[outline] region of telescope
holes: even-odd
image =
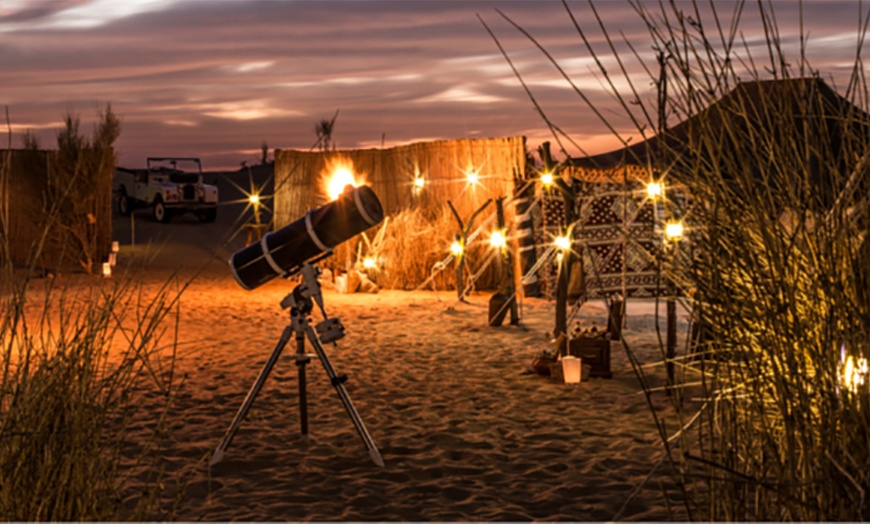
[[[315,262],[329,255],[336,246],[382,221],[384,214],[380,201],[372,189],[367,186],[354,187],[348,186],[339,198],[320,207],[308,211],[305,215],[294,222],[278,230],[264,235],[260,242],[251,245],[233,254],[229,262],[233,275],[240,286],[247,290],[252,290],[277,277],[287,277],[299,272],[304,264]]]
[[[347,376],[338,374],[325,352],[324,344],[333,343],[345,336],[344,328],[339,319],[327,315],[318,279],[321,270],[312,264],[331,254],[336,246],[382,221],[384,216],[381,204],[373,190],[366,186],[355,187],[347,186],[339,198],[320,207],[310,210],[301,218],[279,230],[265,235],[261,241],[233,254],[229,262],[236,281],[245,289],[251,290],[279,276],[286,277],[298,273],[302,274],[302,282],[282,300],[281,307],[290,312],[290,322],[284,329],[274,349],[210,460],[211,466],[219,463],[286,345],[295,336],[297,350],[294,359],[298,367],[300,422],[301,433],[306,436],[308,432],[306,365],[315,357],[320,361],[374,463],[383,468],[384,460],[344,387]],[[312,324],[314,304],[318,306],[324,321]],[[305,353],[305,339],[313,345],[316,354]]]

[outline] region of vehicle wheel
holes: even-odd
[[[211,223],[216,220],[217,208],[210,208],[208,209],[204,209],[197,212],[198,218],[203,222]]]
[[[123,216],[129,216],[132,211],[132,203],[127,195],[124,187],[121,187],[119,194],[118,203],[118,209],[119,213]]]
[[[171,217],[171,211],[167,209],[162,199],[159,196],[155,201],[153,209],[153,214],[154,218],[157,222],[164,223],[168,222]]]

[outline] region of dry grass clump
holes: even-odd
[[[131,280],[117,284],[88,281],[65,289],[51,280],[35,280],[37,264],[47,256],[53,260],[61,258],[57,252],[44,253],[53,246],[48,240],[69,217],[66,211],[81,192],[70,190],[46,192],[46,209],[24,261],[14,264],[22,252],[13,257],[11,212],[12,156],[9,149],[0,160],[0,308],[0,521],[49,521],[140,520],[166,517],[161,501],[162,481],[155,451],[166,428],[163,417],[180,384],[174,374],[175,340],[168,340],[172,321],[178,319],[176,306],[184,285],[174,289],[170,282],[152,296],[145,296],[143,288]],[[142,411],[144,398],[162,398],[163,410],[142,415],[155,417],[150,434],[135,436],[135,441],[148,443],[134,452],[128,434],[132,418]],[[77,157],[88,152],[86,141],[74,140],[78,130],[67,128],[65,154]],[[77,164],[56,181],[58,187],[70,189],[86,181]]]
[[[44,289],[34,290],[34,283],[25,277],[22,283],[8,281],[3,292],[3,313],[0,319],[0,515],[4,520],[103,520],[138,519],[160,515],[158,474],[152,463],[159,437],[166,429],[163,419],[155,420],[151,444],[132,456],[127,450],[128,423],[140,411],[142,400],[155,393],[162,398],[167,409],[179,385],[173,374],[175,340],[165,340],[179,295],[166,286],[153,297],[143,297],[141,288],[131,283],[89,287],[76,291],[60,290],[47,283]]]
[[[686,380],[700,380],[700,386],[701,412],[696,434],[683,444],[686,473],[700,474],[706,483],[706,508],[715,519],[862,520],[870,516],[865,500],[870,481],[864,466],[870,458],[867,436],[870,426],[867,384],[859,385],[844,376],[847,361],[858,362],[870,356],[868,304],[858,296],[858,278],[870,261],[858,252],[859,242],[866,234],[866,227],[852,218],[850,210],[825,193],[825,185],[840,195],[852,170],[864,175],[853,154],[870,143],[866,132],[836,146],[818,112],[810,112],[809,104],[819,95],[816,83],[796,83],[789,95],[807,104],[802,109],[813,115],[802,130],[771,102],[764,110],[774,121],[759,127],[757,120],[725,127],[729,136],[716,146],[736,147],[740,143],[765,143],[761,158],[723,155],[713,162],[703,148],[691,151],[679,169],[694,167],[694,178],[687,183],[697,202],[692,215],[694,252],[687,255],[673,276],[695,291],[693,306],[702,337],[690,349],[697,359],[685,362]],[[841,125],[854,117],[829,107]],[[684,406],[686,414],[697,407],[695,403]],[[850,159],[848,170],[842,169],[844,159]],[[770,136],[772,128],[782,135]]]
[[[359,237],[337,246],[334,256],[324,261],[323,265],[332,269],[356,268],[363,271],[383,289],[413,290],[424,284],[427,289],[451,290],[456,288],[456,260],[449,256],[452,237],[446,237],[444,232],[455,231],[458,235],[459,227],[451,211],[447,208],[437,211],[434,217],[427,211],[415,208],[403,210],[387,218],[379,225]],[[485,236],[478,236],[467,248],[463,284],[466,290],[483,289],[489,290],[497,288],[499,282],[496,263],[491,258],[494,251],[487,245]],[[362,263],[366,256],[374,257],[376,264],[375,268],[363,268]],[[433,238],[442,239],[438,242],[433,242]]]
[[[0,518],[7,520],[69,521],[139,519],[159,515],[157,473],[151,475],[153,482],[132,481],[134,475],[148,469],[157,441],[134,456],[124,452],[127,445],[127,426],[148,392],[159,392],[168,407],[179,384],[173,374],[174,342],[161,349],[178,295],[166,287],[155,297],[145,298],[135,285],[109,285],[76,291],[57,290],[49,283],[38,291],[26,277],[23,282],[5,282],[0,317]],[[166,430],[162,420],[155,420],[154,436]]]
[[[626,164],[645,166],[654,176],[680,180],[688,195],[687,203],[670,210],[685,219],[690,240],[665,267],[667,275],[687,294],[697,330],[679,363],[683,383],[674,400],[674,421],[656,414],[672,471],[683,492],[685,516],[691,519],[732,520],[864,520],[870,518],[870,381],[865,364],[870,358],[870,245],[867,206],[870,118],[865,112],[867,87],[859,54],[843,98],[829,89],[809,66],[803,33],[799,56],[787,58],[771,6],[758,2],[758,13],[744,13],[744,3],[729,4],[728,16],[715,12],[713,4],[631,3],[648,28],[650,47],[657,52],[658,64],[645,64],[638,42],[617,42],[604,30],[608,57],[598,53],[566,4],[566,9],[608,89],[641,136],[655,139],[627,149]],[[737,30],[742,16],[762,19],[767,40],[758,57]],[[641,81],[627,73],[638,65],[647,73]],[[603,111],[593,108],[607,127],[619,135]],[[865,34],[856,35],[860,47]],[[591,100],[578,88],[585,103]]]

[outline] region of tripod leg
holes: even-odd
[[[326,372],[338,394],[348,415],[355,426],[360,436],[368,450],[372,461],[377,465],[383,467],[384,463],[381,455],[365,426],[365,425],[353,404],[343,384],[346,377],[340,378],[335,371],[331,363],[326,354],[324,349],[313,328],[308,325],[306,332]]]
[[[224,453],[230,444],[240,424],[247,414],[249,410],[284,348],[289,340],[290,335],[293,331],[291,327],[287,326],[284,330],[272,354],[269,359],[265,364],[256,381],[252,386],[220,444],[214,452],[210,460],[210,465],[214,465],[222,460]]]
[[[300,431],[302,435],[308,435],[307,395],[307,390],[306,367],[309,361],[304,351],[304,344],[305,336],[302,331],[297,331],[296,335],[297,343],[297,353],[298,379],[299,394],[300,416]]]

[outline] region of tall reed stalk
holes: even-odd
[[[0,167],[3,191],[0,223],[4,245],[0,277],[0,519],[10,521],[142,520],[170,516],[162,511],[161,478],[155,457],[160,436],[166,431],[165,414],[180,385],[174,371],[176,345],[171,327],[184,284],[174,288],[171,281],[152,294],[134,280],[100,281],[92,278],[70,287],[51,279],[35,279],[35,269],[51,229],[56,227],[68,193],[56,193],[40,222],[45,228],[24,267],[13,267],[9,246],[8,184],[12,156],[6,154]],[[142,410],[143,400],[157,393],[164,401],[155,415],[153,434],[135,438],[149,441],[140,451],[130,452],[129,423]],[[68,174],[77,177],[79,169]],[[64,182],[75,186],[75,179]]]
[[[860,54],[870,17],[858,21],[853,71],[840,96],[827,87],[810,64],[802,21],[797,56],[788,55],[771,3],[728,3],[724,14],[711,2],[629,2],[648,31],[649,40],[642,43],[613,37],[593,3],[585,8],[605,44],[603,53],[566,3],[566,11],[605,89],[617,103],[620,123],[632,122],[632,133],[621,133],[610,112],[596,106],[534,37],[505,16],[515,27],[526,34],[621,142],[629,146],[631,135],[652,140],[627,149],[623,165],[644,166],[653,177],[681,183],[687,199],[673,211],[685,218],[689,239],[665,266],[666,276],[681,288],[697,326],[684,354],[677,359],[683,384],[681,394],[673,395],[675,416],[667,421],[654,411],[672,472],[683,493],[685,518],[719,520],[862,520],[870,518],[870,379],[865,368],[870,355],[870,241],[867,237],[868,161],[870,157],[870,118],[867,114],[867,88]],[[742,22],[751,16],[762,21],[764,40],[760,53],[740,32]],[[653,49],[659,62],[650,65],[645,48]],[[559,141],[571,140],[551,123]],[[643,368],[637,373],[651,395]],[[777,8],[802,9],[802,4],[786,4]]]

